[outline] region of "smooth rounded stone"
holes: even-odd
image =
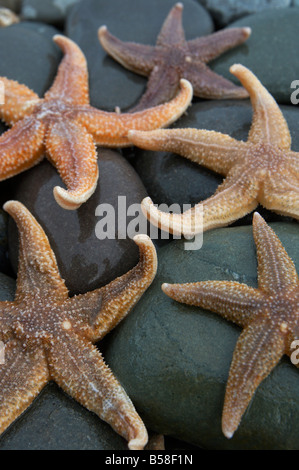
[[[53,83],[61,57],[61,52],[51,39],[35,31],[22,27],[22,23],[20,23],[9,27],[0,29],[0,42],[2,46],[0,49],[0,76],[4,76],[10,79],[16,80],[20,83],[26,85],[34,91],[41,97]]]
[[[111,2],[104,0],[85,0],[72,8],[66,22],[66,34],[80,46],[86,56],[89,68],[90,86],[90,96],[92,105],[101,109],[113,111],[117,105],[124,111],[136,104],[145,90],[147,79],[127,70],[110,57],[104,50],[99,42],[97,33],[99,26],[106,25],[110,32],[122,40],[154,45],[165,18],[177,0],[150,0],[137,0],[115,0]],[[183,23],[187,40],[209,34],[213,31],[213,23],[211,17],[207,11],[197,3],[192,0],[184,0]]]
[[[229,27],[242,27],[247,26],[252,28],[252,34],[246,42],[237,48],[227,52],[209,64],[214,71],[238,84],[240,83],[237,78],[230,74],[229,69],[232,64],[239,63],[249,68],[252,72],[256,74],[263,84],[279,103],[290,104],[290,97],[292,92],[291,83],[299,77],[299,57],[297,52],[299,48],[298,23],[299,21],[299,8],[286,8],[284,9],[275,9],[247,16],[229,25]]]
[[[133,168],[119,153],[110,150],[100,149],[98,154],[99,170],[99,178],[96,190],[92,197],[77,210],[66,210],[60,207],[55,200],[53,194],[54,185],[64,186],[55,168],[46,161],[16,177],[13,198],[22,202],[34,215],[45,231],[50,241],[51,246],[56,256],[60,272],[71,294],[84,293],[102,286],[131,269],[138,262],[139,256],[137,247],[133,241],[126,237],[127,225],[137,216],[127,216],[122,225],[118,225],[118,197],[123,196],[120,201],[125,207],[119,206],[120,216],[132,204],[138,204],[147,194],[143,185]],[[98,223],[107,216],[102,210],[95,215],[97,209],[100,204],[109,204],[115,209],[116,219],[116,228],[115,239],[108,238],[102,239],[97,238],[95,231],[100,229]],[[13,268],[17,272],[18,249],[17,230],[14,222],[10,219],[9,226],[9,246],[10,258]]]
[[[119,436],[113,429],[96,415],[89,411],[67,395],[54,383],[50,383],[43,390],[33,403],[4,433],[0,438],[0,450],[7,450],[123,450],[127,449],[126,441]]]
[[[222,176],[181,156],[168,152],[158,152],[148,151],[135,148],[135,157],[131,161],[143,182],[149,195],[155,204],[165,204],[169,206],[177,203],[182,211],[188,209],[187,205],[191,206],[204,200],[213,195],[223,180]],[[175,128],[194,128],[212,130],[227,134],[236,139],[246,141],[252,120],[252,107],[249,100],[234,101],[229,99],[221,101],[211,101],[194,103],[182,117],[170,127]],[[298,109],[294,106],[281,105],[281,109],[288,123],[292,139],[292,149],[299,152],[299,116]],[[267,221],[285,220],[286,218],[266,209],[259,207],[260,212]],[[236,225],[251,223],[251,214],[236,221]],[[167,208],[161,207],[161,210],[167,211]]]
[[[65,19],[66,15],[68,11],[73,5],[80,0],[23,0],[22,5],[21,15],[23,19],[27,20],[40,21],[47,23],[56,24],[62,24]]]
[[[130,314],[111,334],[104,357],[129,394],[146,425],[155,432],[165,434],[208,449],[299,449],[299,374],[288,358],[284,358],[259,387],[233,438],[229,440],[222,435],[221,420],[226,383],[234,349],[241,329],[214,313],[173,301],[161,291],[162,282],[175,283],[196,282],[206,280],[228,280],[241,282],[257,287],[257,261],[251,226],[219,229],[204,234],[202,250],[185,251],[183,240],[177,240],[160,249],[158,273],[153,283]],[[276,223],[272,225],[288,253],[299,269],[299,229],[296,223]]]
[[[218,25],[223,27],[237,19],[247,15],[275,8],[285,8],[291,6],[293,0],[222,0],[198,0],[211,14]]]
[[[31,21],[22,21],[20,24],[21,27],[27,29],[32,30],[47,37],[52,41],[53,36],[57,34],[61,34],[62,33],[58,29],[51,25],[46,24],[46,23]]]
[[[14,300],[16,285],[16,284],[15,280],[8,276],[0,272],[0,301],[10,301]]]

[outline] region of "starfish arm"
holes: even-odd
[[[253,220],[253,233],[257,251],[258,265],[258,283],[261,290],[270,294],[274,294],[285,289],[290,289],[295,288],[298,284],[298,276],[294,264],[288,255],[274,231],[269,227],[261,216],[255,212]]]
[[[299,186],[298,173],[295,174],[294,169],[290,168],[285,170],[284,172],[278,172],[268,178],[265,182],[263,193],[261,200],[263,206],[280,214],[293,217],[299,220]]]
[[[152,282],[155,276],[157,268],[157,257],[155,248],[150,238],[146,235],[138,235],[133,238],[135,242],[139,247],[140,259],[137,265],[127,273],[114,280],[106,286],[91,292],[73,297],[70,301],[72,316],[82,325],[89,325],[90,328],[89,339],[94,342],[99,340],[119,323],[131,310]]]
[[[287,161],[293,171],[298,175],[299,173],[299,154],[298,152],[290,151],[287,156],[288,156]]]
[[[201,282],[182,284],[169,284],[163,283],[162,288],[163,292],[174,300],[190,305],[198,306],[219,314],[226,319],[244,327],[262,305],[265,297],[258,290],[237,282],[221,281],[205,281]]]
[[[214,72],[203,63],[193,61],[195,62],[186,62],[184,69],[184,77],[192,83],[195,97],[196,96],[207,99],[237,99],[248,98],[248,92],[242,87],[238,86]]]
[[[0,136],[0,181],[4,180],[28,169],[37,164],[43,157],[43,149],[44,151],[43,141],[45,133],[45,127],[43,123],[29,116],[16,123],[13,127]]]
[[[129,113],[119,114],[100,111],[92,107],[78,107],[73,116],[78,121],[90,132],[95,140],[96,144],[111,147],[130,146],[131,143],[127,136],[129,130],[133,129],[146,131],[168,126],[181,116],[186,110],[192,99],[192,86],[187,80],[180,80],[181,89],[177,96],[171,101],[165,104],[142,111],[134,113]]]
[[[273,145],[276,145],[282,149],[289,150],[291,145],[291,138],[287,123],[283,116],[283,115],[274,99],[257,78],[249,69],[239,64],[236,64],[230,67],[230,72],[238,78],[249,93],[253,108],[253,122],[249,134],[248,141],[255,144],[263,142]]]
[[[210,35],[194,39],[187,42],[191,57],[206,63],[214,59],[228,50],[245,42],[251,34],[251,30],[248,26],[243,28],[231,28],[219,31]]]
[[[89,103],[88,73],[86,60],[84,55],[80,49],[73,41],[66,37],[61,35],[55,35],[54,38],[55,43],[61,48],[64,54],[64,58],[60,64],[58,70],[55,80],[51,88],[45,95],[45,100],[56,99],[68,101],[76,105],[83,105]]]
[[[26,116],[31,112],[33,108],[40,100],[37,94],[35,93],[25,85],[20,84],[16,81],[8,79],[5,77],[0,77],[0,83],[3,88],[3,102],[0,106],[0,118],[4,120],[8,125],[12,125]]]
[[[179,89],[180,79],[180,75],[178,71],[175,67],[165,66],[155,66],[150,74],[145,92],[142,96],[137,105],[130,109],[129,113],[134,113],[138,111],[152,107],[170,101],[177,93]]]
[[[157,46],[173,45],[185,42],[185,38],[183,26],[182,22],[182,18],[183,4],[181,3],[176,3],[176,5],[172,8],[164,22],[161,29],[156,42]]]
[[[74,334],[65,333],[60,339],[54,342],[48,354],[48,359],[51,377],[60,387],[88,409],[110,424],[114,430],[129,441],[129,449],[143,449],[147,442],[147,432],[131,401],[104,361],[98,349],[86,340]]]
[[[241,334],[238,340],[234,353],[226,389],[222,420],[222,428],[224,435],[228,438],[232,437],[240,422],[240,420],[260,383],[266,378],[279,361],[285,352],[285,339],[282,332],[274,330],[268,317],[260,317],[246,327]]]
[[[40,349],[34,352],[23,349],[17,340],[10,340],[5,344],[4,351],[4,363],[0,365],[0,433],[2,433],[32,402],[49,380],[48,368],[44,354]]]
[[[71,210],[76,209],[90,197],[95,190],[97,184],[98,176],[97,155],[95,145],[91,135],[87,132],[85,128],[78,123],[68,120],[55,123],[50,127],[46,137],[45,145],[48,153],[48,158],[58,170],[63,182],[67,185],[67,190],[58,186],[54,188],[54,196],[58,204],[65,209]]]
[[[227,178],[218,188],[215,194],[201,203],[186,211],[181,214],[173,214],[160,211],[153,203],[149,197],[144,199],[141,204],[142,211],[152,224],[167,232],[177,235],[182,235],[186,238],[193,238],[195,235],[214,228],[226,226],[254,210],[257,205],[258,188],[253,179],[244,177],[243,181],[241,182],[234,178]]]
[[[133,42],[123,42],[111,34],[108,30],[106,26],[102,26],[98,31],[98,38],[104,50],[118,62],[127,69],[136,73],[146,76],[150,73],[154,66],[155,52],[155,47],[141,44],[137,44]]]
[[[51,248],[46,234],[29,211],[19,201],[9,201],[5,203],[4,208],[13,218],[18,226],[19,234],[19,260],[17,284],[16,300],[21,301],[27,297],[38,293],[46,297],[54,296],[56,300],[64,300],[69,296],[64,282],[60,276],[55,256]]]
[[[0,341],[5,341],[7,337],[9,337],[12,330],[11,329],[12,323],[14,319],[13,312],[15,307],[15,303],[11,301],[1,301],[0,304]]]
[[[218,132],[188,128],[186,129],[172,129],[148,131],[147,132],[139,131],[130,131],[128,135],[130,141],[135,145],[146,150],[174,152],[194,162],[204,166],[218,173],[226,175],[238,159],[244,155],[247,150],[246,143],[234,139],[227,135]]]

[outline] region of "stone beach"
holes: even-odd
[[[128,316],[98,344],[105,360],[125,389],[150,433],[164,434],[166,450],[177,449],[195,452],[204,449],[299,450],[299,374],[286,355],[259,387],[234,437],[228,441],[221,432],[221,418],[226,382],[234,348],[241,329],[207,310],[176,303],[161,291],[161,283],[182,283],[209,280],[230,280],[257,287],[257,259],[252,234],[252,212],[229,226],[204,233],[202,249],[187,251],[182,240],[155,240],[158,258],[158,273],[153,283]],[[195,204],[211,196],[223,180],[222,176],[173,153],[145,151],[132,146],[126,149],[97,147],[99,175],[97,188],[89,200],[74,212],[62,209],[53,198],[53,187],[63,185],[56,169],[46,160],[16,176],[0,183],[0,301],[13,301],[18,267],[18,235],[15,223],[1,207],[9,199],[18,200],[26,206],[45,230],[57,259],[59,270],[71,295],[82,294],[105,285],[134,267],[138,261],[138,249],[130,237],[120,237],[117,225],[115,239],[99,239],[96,234],[97,206],[110,203],[119,217],[119,196],[125,197],[127,207],[150,195],[155,204]],[[52,84],[62,57],[61,51],[52,39],[55,34],[63,34],[75,41],[85,54],[88,66],[91,105],[101,110],[112,112],[117,106],[123,112],[136,105],[146,88],[147,78],[128,70],[108,56],[99,43],[97,29],[105,24],[111,33],[124,41],[153,45],[165,18],[176,2],[172,0],[116,0],[0,1],[0,5],[14,10],[21,22],[0,29],[0,75],[26,85],[42,97]],[[238,80],[228,72],[231,64],[240,63],[249,68],[275,98],[289,126],[293,151],[299,152],[299,108],[291,102],[292,82],[299,79],[299,4],[296,0],[258,1],[252,2],[209,0],[183,0],[183,24],[187,40],[208,35],[223,28],[250,26],[252,34],[245,43],[228,51],[209,64],[212,70],[239,85]],[[111,427],[62,391],[55,383],[51,382],[16,421],[0,437],[0,450],[30,449],[127,450],[127,443]],[[213,130],[246,141],[252,120],[251,100],[206,100],[194,98],[191,107],[170,127]],[[259,206],[257,210],[276,233],[299,271],[299,222]],[[9,128],[4,123],[0,123],[1,135]]]

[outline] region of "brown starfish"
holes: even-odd
[[[60,65],[54,84],[41,100],[33,91],[15,81],[0,77],[5,89],[4,103],[0,108],[0,116],[5,122],[13,127],[0,137],[0,181],[15,175],[35,165],[42,159],[45,149],[49,159],[58,170],[68,190],[58,187],[53,188],[55,199],[64,209],[76,209],[91,196],[96,187],[98,176],[97,158],[95,144],[111,147],[123,147],[131,145],[126,135],[130,128],[148,130],[169,125],[185,111],[192,98],[192,86],[186,81],[181,82],[181,91],[173,101],[164,105],[138,113],[130,114],[111,113],[98,110],[89,105],[88,76],[86,60],[82,52],[74,42],[63,36],[54,36],[54,41],[60,46],[65,55]]]
[[[97,414],[112,426],[115,431],[128,440],[130,449],[141,449],[147,444],[147,432],[131,401],[104,361],[98,349],[92,344],[101,339],[125,317],[151,283],[155,275],[157,267],[156,251],[149,237],[145,235],[138,235],[133,238],[140,251],[140,261],[132,270],[103,287],[87,293],[69,298],[64,281],[60,276],[55,257],[44,231],[27,209],[18,201],[8,201],[3,208],[15,219],[19,229],[20,242],[19,266],[15,301],[0,301],[0,340],[5,343],[5,361],[0,366],[0,433],[5,430],[30,404],[49,380],[53,380],[65,391],[87,408]]]
[[[257,249],[258,267],[258,285],[257,289],[236,282],[222,281],[209,281],[185,284],[163,284],[162,289],[169,296],[177,301],[191,305],[199,306],[217,313],[244,328],[238,340],[234,353],[226,389],[222,421],[222,429],[226,437],[231,438],[238,426],[242,417],[258,386],[277,364],[284,354],[291,355],[292,351],[292,342],[299,338],[299,280],[293,263],[276,235],[259,214],[255,212],[253,220],[253,233]]]
[[[281,214],[299,219],[299,153],[291,151],[291,138],[287,124],[276,102],[251,71],[238,63],[230,68],[231,73],[238,77],[250,95],[254,113],[252,124],[247,142],[238,141],[228,135],[212,131],[193,129],[176,129],[146,132],[131,131],[128,136],[134,144],[144,149],[175,152],[195,162],[226,176],[214,195],[182,214],[170,214],[157,210],[149,197],[143,200],[142,209],[153,224],[178,235],[183,234],[188,238],[199,232],[230,224],[255,209],[259,203],[269,209]],[[201,207],[203,211],[203,223],[197,214]]]
[[[164,23],[157,39],[156,46],[151,46],[129,42],[123,42],[109,33],[106,26],[102,26],[98,32],[100,42],[105,51],[123,66],[132,71],[145,76],[149,76],[147,90],[138,103],[131,111],[135,111],[159,104],[170,100],[177,92],[181,78],[185,78],[191,82],[194,90],[194,95],[203,98],[214,99],[237,98],[247,98],[248,94],[244,88],[235,85],[221,76],[211,71],[206,64],[227,50],[243,43],[249,36],[251,32],[250,28],[233,28],[221,31],[204,37],[200,37],[190,41],[186,42],[182,22],[183,5],[178,2],[171,10]]]

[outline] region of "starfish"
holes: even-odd
[[[152,46],[121,41],[109,33],[106,26],[102,26],[98,32],[99,40],[104,50],[123,66],[136,73],[149,77],[146,91],[138,103],[131,111],[135,111],[159,104],[170,100],[178,90],[180,78],[185,78],[190,81],[193,87],[195,96],[208,99],[241,98],[247,98],[248,94],[245,89],[236,85],[209,69],[206,63],[217,57],[224,52],[244,42],[251,33],[250,28],[233,28],[225,30],[206,36],[197,38],[186,42],[182,22],[182,13],[183,7],[182,3],[177,3],[168,14],[157,39],[156,46]]]
[[[185,284],[163,284],[162,289],[171,298],[189,305],[199,306],[217,313],[229,320],[244,328],[237,342],[233,357],[226,389],[222,419],[222,429],[225,436],[230,439],[239,425],[241,418],[253,396],[258,386],[270,373],[284,354],[292,355],[292,342],[299,338],[299,281],[294,264],[286,252],[274,231],[269,227],[261,216],[256,212],[253,218],[253,233],[257,250],[258,266],[258,288],[253,288],[237,282],[221,281],[208,281]]]
[[[135,144],[143,149],[175,152],[226,177],[214,195],[181,214],[171,214],[159,211],[153,204],[150,198],[142,200],[142,209],[152,223],[169,232],[189,238],[200,232],[230,224],[255,209],[259,203],[268,209],[283,215],[299,219],[299,153],[291,150],[291,138],[287,124],[276,102],[252,72],[240,64],[235,64],[230,69],[231,73],[238,77],[249,93],[253,108],[253,120],[247,142],[236,140],[228,135],[212,131],[193,129],[176,129],[145,132],[131,131],[128,138]],[[203,208],[203,217],[197,217]]]
[[[56,35],[53,40],[58,44],[65,54],[52,87],[46,93],[44,99],[40,99],[33,91],[15,81],[0,77],[5,89],[4,103],[0,108],[0,116],[11,128],[0,137],[0,181],[15,175],[35,165],[42,159],[45,149],[49,159],[58,170],[67,188],[54,187],[54,198],[64,209],[76,209],[91,196],[96,187],[98,176],[97,158],[95,144],[110,147],[123,147],[131,145],[126,135],[129,129],[138,129],[149,130],[169,125],[185,111],[192,98],[192,86],[186,81],[181,81],[181,92],[170,103],[138,113],[128,114],[111,113],[98,110],[89,105],[88,73],[86,61],[82,52],[74,42],[64,36]]]
[[[142,421],[126,393],[104,361],[99,351],[93,343],[101,339],[125,317],[151,283],[155,275],[157,267],[156,251],[148,235],[135,235],[134,240],[139,247],[140,261],[132,270],[101,288],[70,298],[64,281],[60,276],[55,257],[44,231],[31,214],[19,201],[9,201],[3,207],[13,217],[18,226],[20,238],[20,250],[16,297],[14,301],[0,301],[0,340],[4,342],[5,349],[4,364],[0,364],[0,433],[5,430],[31,403],[48,381],[53,380],[67,393],[88,409],[98,414],[100,418],[109,423],[115,431],[128,440],[130,449],[142,449],[147,443],[147,432]]]

